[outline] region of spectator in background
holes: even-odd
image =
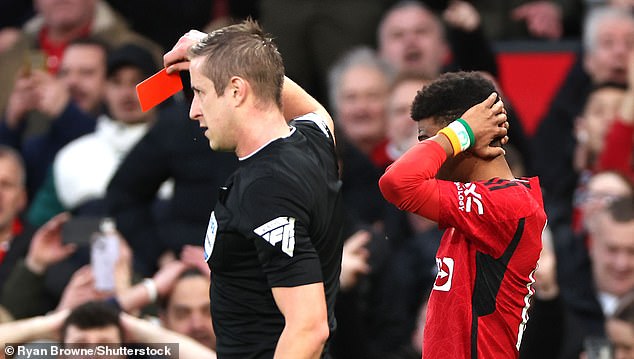
[[[63,53],[67,45],[74,39],[90,36],[96,36],[101,38],[113,47],[129,42],[138,42],[151,49],[157,63],[162,59],[162,49],[157,45],[129,30],[127,26],[119,16],[103,0],[34,0],[36,15],[24,25],[21,35],[15,42],[14,46],[0,54],[0,83],[7,84],[13,84],[17,73],[28,62],[37,67],[43,67],[50,73],[55,74],[59,69]],[[4,113],[8,96],[12,92],[13,85],[0,86],[0,113]],[[41,131],[47,124],[34,118],[29,123],[29,127],[34,132]]]
[[[626,181],[626,188],[619,188],[624,185],[616,180],[607,173],[593,175],[587,187],[592,191],[592,196],[588,196],[584,220],[588,233],[587,242],[579,235],[569,248],[565,248],[566,266],[561,266],[560,282],[561,292],[569,316],[563,350],[562,358],[577,358],[582,349],[584,338],[605,336],[604,320],[613,314],[621,299],[634,290],[634,205],[632,184]],[[625,177],[617,177],[621,182]],[[610,190],[614,195],[607,195]]]
[[[574,170],[581,175],[584,171],[593,170],[597,165],[597,160],[605,145],[605,136],[611,125],[617,116],[622,105],[625,93],[625,86],[618,84],[608,83],[596,86],[589,95],[582,113],[576,118],[575,123],[574,131],[576,142],[575,151],[573,159]],[[622,148],[618,153],[627,153],[626,149]]]
[[[119,320],[117,311],[99,302],[88,302],[79,306],[69,313],[65,319],[61,327],[61,342],[65,344],[79,343],[92,344],[106,344],[111,343],[115,345],[123,343],[124,339],[124,330]]]
[[[155,72],[157,67],[150,52],[139,45],[126,44],[109,53],[108,62],[106,92],[106,103],[110,117],[104,114],[99,118],[95,132],[83,136],[69,143],[57,154],[48,178],[37,194],[29,208],[28,221],[34,225],[41,225],[58,213],[69,210],[76,216],[104,216],[106,212],[104,199],[108,182],[122,159],[147,131],[158,115],[169,115],[166,111],[154,109],[147,112],[142,112],[135,92],[135,85]],[[54,275],[46,276],[46,287],[53,294],[52,298],[59,297],[71,274],[89,261],[88,249],[84,248],[55,265]]]
[[[349,223],[370,225],[382,220],[385,202],[381,196],[377,185],[380,174],[387,164],[387,155],[385,151],[386,139],[386,104],[390,83],[393,77],[393,70],[378,58],[374,51],[366,47],[361,47],[352,50],[336,62],[329,72],[329,96],[336,124],[341,131],[338,137],[338,148],[341,164],[341,174],[343,182],[342,192],[348,211]],[[349,236],[359,228],[351,228]]]
[[[194,339],[205,346],[215,350],[216,346],[216,340],[211,318],[209,292],[210,281],[207,273],[203,273],[196,269],[190,269],[182,273],[175,281],[171,289],[164,297],[161,301],[160,317],[162,325],[166,328]],[[202,262],[202,258],[198,259]]]
[[[33,229],[23,223],[20,218],[21,215],[26,206],[26,194],[25,183],[26,175],[20,155],[14,150],[8,147],[0,145],[0,288],[7,278],[9,273],[19,260],[26,255],[30,238],[33,233]]]
[[[394,76],[394,72],[386,63],[379,59],[374,50],[367,47],[360,47],[352,50],[339,60],[330,70],[330,100],[338,125],[343,133],[344,140],[359,150],[373,162],[377,168],[382,169],[386,167],[388,160],[385,153],[386,137],[386,104],[391,82]]]
[[[417,129],[416,122],[411,119],[411,104],[418,91],[430,82],[427,78],[421,76],[408,73],[400,73],[392,83],[389,93],[386,109],[387,125],[386,136],[388,141],[386,145],[386,152],[391,163],[417,142]]]
[[[582,110],[592,88],[598,84],[609,82],[623,84],[627,83],[628,53],[634,50],[634,15],[616,8],[602,7],[591,11],[585,21],[583,29],[583,55],[579,56],[550,105],[549,110],[541,121],[533,138],[532,153],[533,168],[540,177],[544,188],[544,198],[551,225],[556,225],[562,221],[566,221],[566,217],[571,212],[572,196],[578,180],[577,174],[573,169],[573,156],[575,144],[573,126],[575,118]]]
[[[442,19],[423,3],[411,0],[398,2],[385,12],[377,29],[378,49],[379,55],[399,72],[413,72],[430,79],[434,79],[443,72],[459,70],[476,70],[488,72],[493,76],[497,76],[497,67],[494,55],[491,47],[481,30],[481,19],[476,9],[466,1],[451,1],[449,6],[443,11],[443,18],[447,24],[447,30],[443,25]]]
[[[42,226],[29,238],[28,251],[24,257],[19,259],[11,269],[2,288],[0,299],[0,304],[8,310],[14,318],[21,319],[36,315],[41,315],[57,307],[63,290],[70,278],[72,271],[68,274],[50,273],[51,267],[67,258],[78,249],[78,245],[63,242],[62,235],[62,227],[69,219],[69,215],[65,212],[54,217]],[[53,290],[49,285],[51,277],[64,283]],[[81,298],[71,298],[77,301]]]
[[[387,139],[386,152],[391,163],[397,159],[412,146],[418,143],[417,135],[418,131],[416,123],[411,117],[411,107],[416,94],[426,86],[430,81],[424,77],[411,73],[400,73],[392,83],[388,98],[387,111]],[[425,233],[425,226],[419,220],[411,218],[404,212],[388,204],[385,213],[385,229],[386,235],[390,240],[391,246],[396,247],[400,246],[406,242],[406,238],[410,238],[418,232],[414,227]]]
[[[158,68],[150,52],[139,45],[129,44],[120,47],[111,52],[108,57],[107,78],[105,96],[108,114],[99,117],[95,132],[82,136],[63,147],[56,156],[52,167],[51,176],[36,195],[29,210],[29,221],[35,225],[40,225],[61,211],[72,211],[76,214],[102,216],[106,213],[104,199],[107,185],[122,159],[147,131],[159,113],[157,109],[142,112],[135,90],[135,85],[154,73]]]
[[[625,88],[618,84],[608,83],[596,87],[589,95],[582,113],[576,118],[574,131],[576,140],[573,161],[573,167],[578,177],[575,193],[582,193],[588,180],[600,166],[597,160],[602,155],[605,144],[605,136],[620,109],[624,96]],[[552,226],[567,226],[571,224],[576,233],[581,230],[580,226],[582,221],[579,217],[578,203],[573,198],[572,216],[568,213],[564,213],[564,217],[553,215]],[[618,158],[626,154],[625,147],[612,150],[611,156]]]
[[[108,46],[100,40],[89,38],[81,38],[70,42],[62,57],[59,73],[55,76],[39,70],[33,70],[29,76],[20,76],[17,80],[9,99],[6,115],[0,124],[0,141],[20,150],[24,157],[27,173],[27,187],[29,199],[32,199],[44,180],[56,154],[64,145],[80,136],[94,131],[97,116],[102,113],[106,79],[106,59]],[[30,111],[39,111],[50,123],[48,130],[41,134],[29,136],[24,135]]]
[[[619,172],[611,171],[599,171],[594,173],[588,173],[586,183],[578,188],[575,194],[574,205],[575,205],[574,220],[571,225],[567,222],[559,226],[551,227],[553,231],[555,248],[559,256],[567,256],[570,260],[562,261],[557,269],[563,285],[571,285],[573,294],[575,291],[576,275],[579,265],[587,258],[588,230],[588,223],[599,211],[616,199],[634,195],[634,189],[630,180]]]
[[[629,54],[628,77],[628,83],[619,110],[611,124],[606,130],[603,148],[599,155],[595,168],[598,170],[615,170],[624,174],[634,181],[634,50]]]
[[[598,293],[598,299],[605,315],[612,315],[619,300],[634,289],[634,238],[634,196],[629,196],[613,201],[606,211],[600,211],[592,218],[587,219],[591,222],[588,229],[590,235],[589,250],[590,258],[592,262],[592,271]]]

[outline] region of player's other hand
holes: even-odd
[[[468,123],[472,130],[475,138],[475,144],[472,144],[471,150],[478,156],[484,158],[493,158],[505,153],[504,149],[499,146],[492,146],[491,143],[500,139],[504,142],[508,131],[508,125],[506,113],[503,102],[498,99],[497,93],[492,93],[489,97],[482,102],[473,106],[462,115],[462,118]]]

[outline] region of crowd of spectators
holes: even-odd
[[[346,236],[336,313],[338,324],[331,350],[333,358],[420,358],[426,301],[437,274],[435,255],[442,233],[437,224],[390,206],[381,196],[377,181],[387,167],[418,140],[416,126],[408,115],[417,90],[446,71],[479,71],[500,84],[495,43],[505,41],[527,44],[578,42],[580,50],[533,134],[528,135],[519,113],[498,85],[508,111],[510,125],[507,158],[516,176],[540,176],[548,219],[529,320],[520,351],[520,358],[576,359],[603,338],[611,345],[616,358],[634,358],[634,47],[634,1],[586,0],[427,0],[265,0],[235,1],[5,0],[0,5],[0,312],[0,344],[43,340],[64,343],[180,342],[181,358],[214,358],[215,339],[209,306],[209,271],[201,250],[208,219],[225,179],[237,168],[237,160],[230,154],[212,152],[196,124],[188,119],[190,93],[187,74],[181,74],[186,89],[151,111],[141,112],[134,86],[161,68],[163,54],[190,28],[208,31],[250,16],[261,22],[279,46],[288,74],[329,108],[335,122],[346,213]],[[101,219],[112,218],[117,228],[116,262],[109,272],[98,271],[92,262]],[[112,277],[114,288],[97,291],[95,284],[104,275]]]

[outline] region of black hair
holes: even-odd
[[[89,301],[73,309],[63,323],[61,332],[62,342],[65,342],[68,327],[75,326],[81,329],[91,329],[102,328],[110,326],[116,326],[122,342],[123,340],[123,329],[119,319],[119,311],[115,309],[111,306],[104,302],[98,301]]]
[[[458,118],[471,107],[483,101],[492,93],[496,91],[495,85],[489,80],[477,72],[466,72],[465,71],[444,73],[431,83],[418,92],[414,100],[411,112],[411,118],[416,121],[428,118],[432,118],[438,124],[445,126]]]

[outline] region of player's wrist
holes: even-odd
[[[449,141],[453,149],[453,155],[455,156],[460,153],[465,151],[470,148],[475,144],[475,136],[469,124],[463,118],[459,118],[437,132],[443,134]]]

